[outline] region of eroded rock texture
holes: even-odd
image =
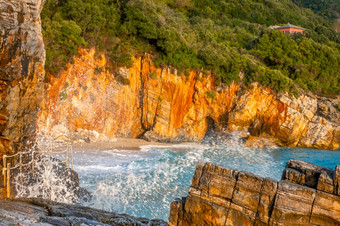
[[[118,68],[108,62],[104,55],[98,56],[94,50],[80,50],[80,55],[75,58],[75,62],[58,76],[49,75],[50,81],[47,85],[46,94],[41,107],[41,113],[39,117],[39,131],[47,131],[56,138],[66,136],[79,139],[96,141],[103,138],[122,137],[143,137],[148,140],[168,142],[187,141],[201,141],[209,130],[229,132],[240,131],[251,135],[248,139],[247,146],[263,146],[275,144],[282,146],[303,147],[330,149],[337,149],[340,141],[339,111],[335,109],[338,100],[319,99],[312,95],[304,94],[296,98],[282,94],[278,94],[267,88],[259,86],[255,82],[249,89],[234,83],[228,86],[216,86],[213,76],[194,71],[187,74],[178,74],[176,70],[168,67],[162,68],[157,68],[149,55],[134,59],[133,68]]]
[[[249,173],[227,169],[216,165],[199,163],[197,164],[191,187],[187,197],[173,201],[171,205],[171,209],[169,221],[169,225],[340,225],[340,199],[339,186],[340,166],[337,166],[335,171],[298,160],[290,160],[283,174],[283,178],[280,182],[267,178],[262,178]]]
[[[138,226],[141,225],[148,225],[150,226],[155,225],[159,226],[168,224],[161,220],[152,220],[145,218],[139,218],[130,216],[126,214],[120,214],[91,208],[68,204],[64,204],[41,199],[17,199],[15,200],[1,200],[0,205],[0,225],[55,225],[59,226],[72,225],[134,225]]]
[[[0,3],[0,154],[15,152],[25,146],[35,137],[37,113],[42,95],[42,82],[44,71],[45,51],[41,31],[40,12],[43,6],[44,0],[2,0]]]

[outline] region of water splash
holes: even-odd
[[[50,161],[46,160],[36,161],[35,166],[34,174],[26,173],[22,175],[20,173],[16,176],[15,183],[16,197],[27,198],[32,198],[37,197],[54,201],[65,203],[70,203],[79,202],[79,192],[74,180],[74,176],[70,170],[65,169],[65,165],[61,164],[57,161]]]
[[[121,169],[112,173],[108,172],[103,175],[99,173],[90,165],[86,170],[79,168],[76,164],[76,170],[79,170],[80,175],[87,175],[80,180],[86,181],[84,185],[92,191],[93,196],[91,201],[83,204],[92,207],[112,211],[151,218],[159,218],[164,219],[164,212],[168,212],[171,201],[176,197],[179,189],[187,188],[187,181],[191,179],[192,175],[188,175],[188,171],[196,166],[197,161],[201,160],[210,161],[202,156],[204,151],[201,147],[185,146],[173,146],[174,152],[166,147],[154,146],[148,146],[139,151],[132,154],[131,151],[126,151],[126,160],[132,155],[136,157],[135,160],[123,162],[113,161],[117,164],[121,165]],[[108,153],[102,152],[96,152],[97,159],[103,164],[101,160],[107,158]],[[112,151],[109,156],[115,154],[119,157],[123,156],[125,151]],[[89,186],[89,181],[96,181],[96,186]]]
[[[29,153],[25,155],[24,164],[21,171],[18,166],[14,172],[15,176],[14,178],[15,196],[23,198],[32,198],[37,197],[65,203],[71,203],[80,202],[83,195],[86,195],[86,190],[79,188],[78,174],[66,166],[65,160],[68,159],[67,154],[69,153],[53,153],[52,150],[62,150],[66,148],[66,146],[59,143],[55,143],[51,137],[44,137],[40,136],[37,140],[36,144]]]
[[[143,217],[156,218],[168,220],[170,203],[176,198],[187,195],[197,161],[216,163],[225,167],[254,173],[263,177],[269,177],[279,180],[286,163],[290,158],[299,159],[332,168],[340,161],[340,152],[325,151],[308,149],[249,149],[242,146],[242,138],[235,137],[236,142],[230,143],[220,141],[211,145],[189,145],[149,146],[143,147],[141,151],[115,150],[100,151],[92,150],[76,150],[76,156],[75,168],[79,174],[81,185],[88,189],[93,195],[93,200],[82,205]],[[112,167],[109,171],[106,167]]]

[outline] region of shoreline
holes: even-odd
[[[101,141],[86,143],[87,142],[80,143],[76,143],[72,144],[72,148],[75,149],[85,149],[106,150],[110,150],[114,149],[121,150],[129,150],[138,151],[147,146],[162,146],[166,147],[180,145],[190,145],[197,146],[202,144],[200,143],[191,142],[173,143],[164,143],[151,141],[147,141],[143,139],[133,138],[116,138],[116,140],[114,141]]]

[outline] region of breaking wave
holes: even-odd
[[[93,198],[85,201],[80,199],[82,190],[77,190],[75,184],[75,177],[60,163],[53,160],[57,159],[64,160],[62,156],[55,156],[51,160],[42,158],[36,165],[37,169],[34,177],[23,178],[24,183],[16,184],[19,197],[40,197],[67,203],[79,201],[82,205],[121,213],[125,213],[139,217],[156,218],[167,220],[169,213],[170,203],[176,198],[187,195],[197,162],[211,162],[226,167],[251,172],[263,177],[270,177],[279,180],[286,162],[290,159],[299,159],[332,168],[340,162],[340,152],[307,149],[285,148],[250,149],[243,147],[243,140],[238,135],[233,137],[220,137],[216,139],[209,139],[202,145],[189,144],[185,145],[144,146],[139,150],[93,150],[81,148],[74,150],[74,169],[79,175],[80,186],[88,190]]]

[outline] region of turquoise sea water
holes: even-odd
[[[248,171],[263,177],[269,177],[279,180],[286,163],[290,159],[299,159],[333,169],[340,164],[340,151],[334,151],[291,148],[269,149],[246,149],[239,146],[221,146],[217,147],[198,145],[176,145],[172,146],[144,146],[141,151],[113,150],[100,151],[75,149],[75,169],[79,174],[81,186],[89,190],[93,195],[92,201],[84,204],[91,207],[144,217],[167,220],[169,215],[169,208],[172,200],[187,195],[197,161],[216,163],[216,164],[241,171]]]

